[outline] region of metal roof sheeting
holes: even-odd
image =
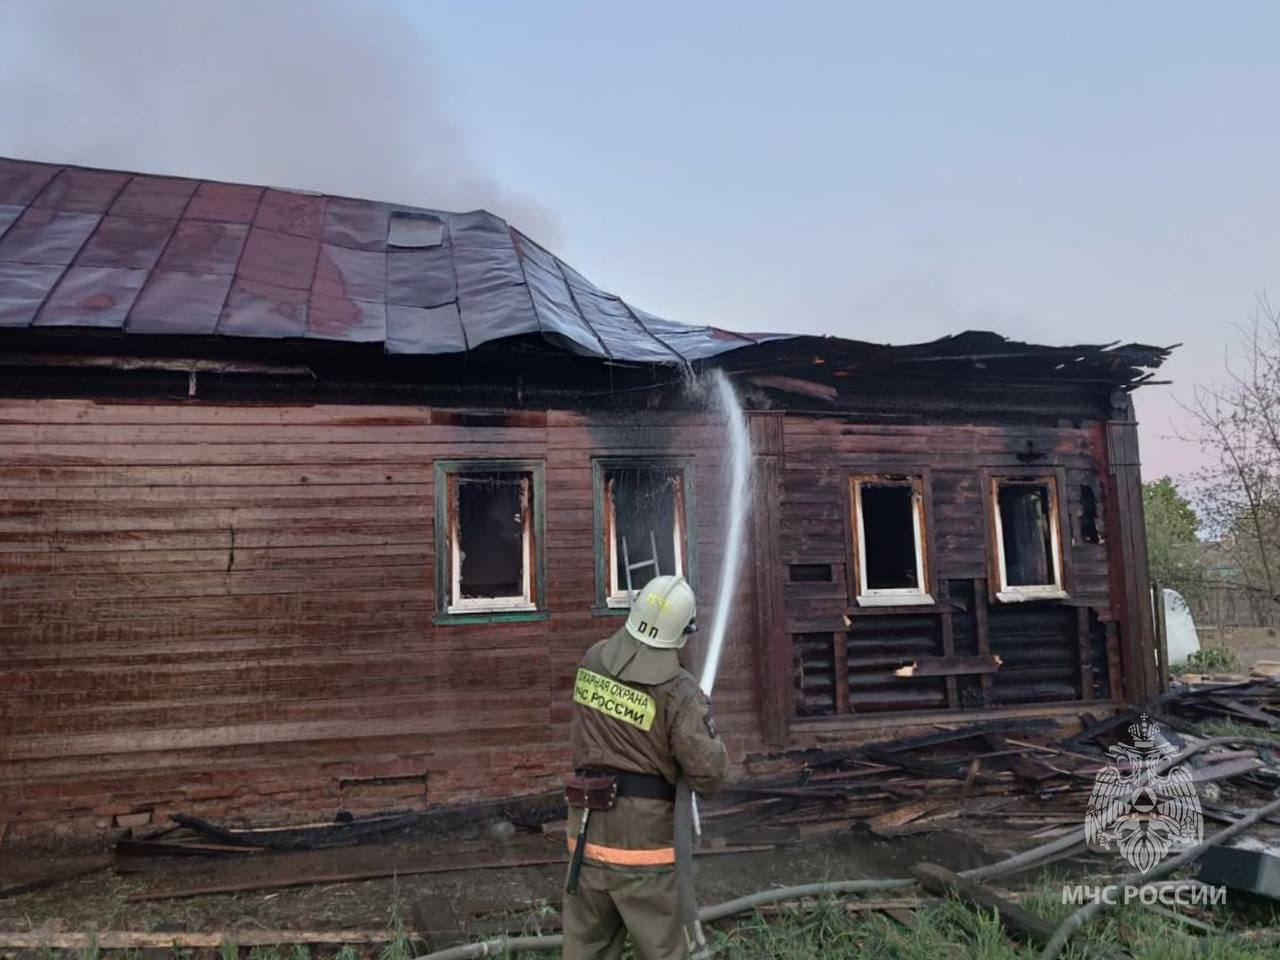
[[[653,316],[600,289],[497,216],[485,211],[454,213],[278,189],[0,159],[0,328],[73,327],[147,335],[301,338],[382,345],[388,354],[454,354],[513,336],[538,334],[572,353],[615,361],[667,365],[706,359],[737,348],[787,337],[685,325]]]

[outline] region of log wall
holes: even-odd
[[[699,581],[714,585],[719,559],[721,426],[673,415],[636,418],[541,412],[512,414],[516,427],[462,425],[447,411],[402,407],[100,403],[76,400],[0,400],[0,734],[0,818],[15,836],[51,821],[99,829],[142,812],[158,821],[174,809],[226,820],[292,820],[509,795],[558,786],[565,766],[572,670],[587,647],[622,624],[617,615],[594,614],[592,457],[602,454],[695,456],[695,524]],[[547,617],[529,622],[436,625],[433,461],[490,457],[545,462]],[[725,655],[716,700],[719,727],[737,757],[756,742],[749,627]]]
[[[695,461],[691,516],[701,598],[710,598],[721,561],[723,425],[688,414],[525,411],[476,415],[425,407],[0,399],[0,820],[11,839],[62,828],[97,830],[179,810],[231,822],[283,822],[496,797],[557,787],[566,765],[572,671],[585,648],[622,624],[618,615],[595,612],[593,456],[687,456]],[[751,569],[744,572],[715,697],[716,718],[735,759],[815,743],[812,725],[864,716],[897,726],[904,715],[1118,699],[1129,626],[1115,587],[1129,588],[1114,559],[1140,548],[1131,536],[1121,552],[1112,532],[1129,529],[1108,471],[1108,425],[1101,420],[1054,426],[867,425],[836,417],[753,413],[757,502],[749,526]],[[516,622],[436,623],[433,464],[468,458],[532,459],[545,465],[546,615]],[[933,608],[861,610],[851,603],[848,477],[927,467],[928,539],[940,602]],[[1023,472],[1028,444],[1062,487],[1069,531],[1069,600],[1015,605],[991,601],[982,471]],[[1005,661],[999,671],[894,678],[893,669],[922,655],[970,665],[996,654]],[[1102,536],[1096,544],[1084,536],[1086,507]],[[1135,444],[1124,483],[1137,482]]]
[[[1102,420],[1058,425],[862,425],[842,419],[789,416],[786,420],[779,551],[785,582],[784,623],[774,642],[787,645],[791,655],[796,720],[936,710],[960,711],[1111,698],[1107,629],[1124,611],[1113,599],[1106,531],[1115,499],[1107,475],[1107,443]],[[926,607],[858,607],[851,575],[850,475],[924,474],[927,553],[936,605]],[[990,587],[992,542],[984,490],[989,475],[1048,474],[1056,479],[1063,511],[1067,600],[998,603]],[[921,658],[944,658],[938,675],[902,678],[894,670]],[[1003,661],[996,671],[977,673],[977,665],[994,654]],[[1113,631],[1111,654],[1123,631]]]

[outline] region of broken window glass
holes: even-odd
[[[858,597],[860,603],[929,602],[924,561],[924,537],[922,481],[919,477],[855,478],[858,551]]]
[[[606,469],[605,474],[605,497],[606,541],[609,563],[609,602],[628,605],[626,565],[654,560],[656,547],[657,571],[663,574],[685,575],[682,470],[639,466]],[[656,573],[652,565],[632,570],[633,588],[638,589]]]
[[[476,473],[456,475],[452,480],[453,496],[451,526],[452,568],[452,609],[481,609],[506,606],[532,606],[530,566],[531,548],[531,476],[526,473]]]
[[[1056,589],[1060,587],[1057,558],[1056,513],[1051,484],[1045,482],[1004,480],[997,482],[997,501],[1003,587],[1008,588],[1040,587]]]

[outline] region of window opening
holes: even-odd
[[[531,475],[526,473],[463,473],[451,476],[451,544],[452,590],[450,611],[502,609],[532,609],[534,601],[531,572],[533,564]]]
[[[659,570],[685,576],[683,515],[683,488],[681,471],[647,467],[622,467],[605,469],[605,529],[608,554],[608,605],[629,607],[626,564],[644,560],[655,559]],[[650,567],[632,570],[637,589],[652,575]],[[623,537],[628,548],[624,556]]]
[[[1093,487],[1088,484],[1082,484],[1080,488],[1081,504],[1081,537],[1086,543],[1099,544],[1103,542],[1098,526],[1097,501]]]
[[[1058,526],[1058,508],[1055,485],[1048,481],[1017,478],[995,480],[995,518],[1000,580],[999,598],[1004,600],[1062,596],[1061,549]]]
[[[857,526],[858,570],[858,602],[865,605],[902,603],[931,603],[926,576],[922,483],[919,477],[872,477],[853,480]]]

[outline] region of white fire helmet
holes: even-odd
[[[635,596],[625,628],[635,639],[648,646],[660,649],[678,649],[684,647],[695,612],[695,596],[687,581],[681,576],[664,575],[652,579]]]

